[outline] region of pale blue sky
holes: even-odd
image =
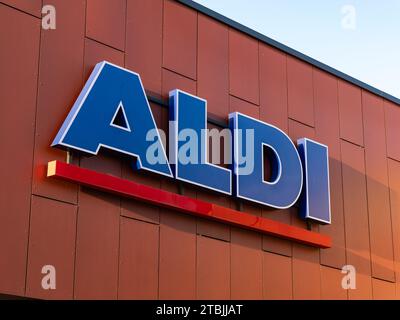
[[[400,99],[400,0],[331,0],[325,1],[315,0],[195,0],[199,3],[246,26],[347,74],[369,84]],[[353,7],[355,11],[354,20],[352,12]]]

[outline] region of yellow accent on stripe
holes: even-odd
[[[50,177],[55,175],[56,173],[56,165],[57,161],[55,160],[50,162],[49,161],[47,168],[47,177]]]

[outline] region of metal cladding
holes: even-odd
[[[276,43],[272,43],[204,8],[181,1],[159,0],[138,1],[51,0],[57,11],[56,30],[42,30],[41,25],[41,0],[1,0],[0,6],[0,44],[0,78],[1,88],[0,147],[3,153],[0,175],[0,294],[49,299],[366,299],[399,299],[400,214],[400,109],[397,100]],[[219,124],[229,125],[228,114],[237,112],[279,128],[298,146],[298,139],[307,138],[329,147],[331,225],[307,223],[299,217],[299,205],[284,209],[270,208],[154,174],[133,171],[129,160],[110,151],[101,151],[95,156],[73,151],[68,154],[68,165],[103,174],[162,191],[162,195],[189,198],[204,204],[220,217],[228,212],[272,222],[274,226],[284,225],[308,235],[315,234],[331,238],[331,248],[323,249],[213,220],[185,214],[175,208],[162,206],[47,177],[47,166],[50,161],[67,162],[67,152],[50,146],[98,61],[107,61],[140,74],[156,127],[168,132],[169,111],[165,107],[171,90],[178,89],[207,100],[208,128],[219,128]],[[57,290],[44,290],[41,284],[45,265],[53,265],[57,273]],[[355,266],[357,274],[357,289],[342,290],[345,265]],[[311,165],[306,173],[312,175],[316,164],[303,157]],[[303,140],[299,140],[308,147],[316,147]],[[318,149],[321,160],[325,150]]]

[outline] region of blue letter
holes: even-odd
[[[230,127],[234,135],[233,162],[236,196],[245,199],[275,208],[282,209],[291,207],[298,200],[302,187],[302,168],[300,159],[297,150],[290,138],[281,130],[273,126],[236,112],[229,115],[230,121]],[[272,151],[273,156],[273,160],[271,164],[272,170],[272,182],[265,181],[264,176],[264,157],[263,152],[265,146]],[[254,134],[254,146],[249,146],[249,142],[247,138],[249,134]],[[247,161],[242,161],[243,155],[245,155]],[[249,170],[249,165],[252,170]]]
[[[179,90],[170,91],[170,120],[174,122],[174,128],[170,132],[170,157],[173,162],[172,166],[175,172],[175,177],[179,180],[231,195],[231,170],[207,162],[207,114],[206,101],[194,96]],[[182,150],[190,150],[190,155],[186,157]],[[192,140],[186,141],[188,137]],[[186,145],[190,145],[189,149]]]
[[[81,93],[53,142],[52,146],[68,147],[96,155],[101,147],[103,147],[136,157],[136,163],[137,169],[143,169],[168,176],[172,175],[159,134],[155,140],[161,147],[157,149],[162,151],[161,160],[155,163],[146,157],[146,152],[149,146],[154,144],[154,140],[147,141],[146,136],[149,130],[156,130],[156,125],[147,100],[139,75],[130,71],[106,62],[100,62],[95,68]]]
[[[321,223],[331,224],[330,200],[328,150],[327,146],[306,138],[298,139],[298,147],[304,168],[305,184],[300,203],[300,213],[302,218],[307,219],[311,219]]]

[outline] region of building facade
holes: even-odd
[[[49,299],[400,299],[400,109],[398,100],[336,71],[189,1],[140,0],[0,0],[0,83],[0,148],[2,152],[0,171],[0,295]],[[96,64],[105,60],[140,74],[158,127],[167,130],[169,90],[180,89],[205,99],[208,103],[208,128],[221,128],[227,121],[229,113],[237,111],[278,127],[294,139],[308,137],[329,146],[330,193],[332,221],[330,225],[307,223],[299,218],[297,206],[284,210],[271,209],[173,180],[132,170],[129,159],[104,151],[92,156],[55,149],[50,145]],[[330,248],[322,249],[187,214],[47,177],[47,163],[58,160],[156,188],[280,222],[329,236],[333,240]],[[55,30],[42,28],[42,7],[49,4],[57,10]],[[43,288],[44,265],[55,269],[56,289]],[[343,289],[343,280],[349,265],[355,268],[356,288]]]

